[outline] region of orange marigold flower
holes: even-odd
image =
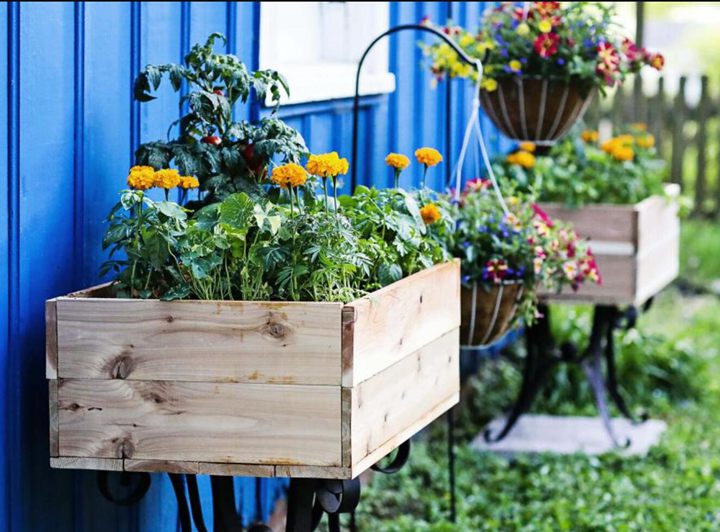
[[[425,224],[430,225],[440,220],[442,216],[439,210],[436,205],[432,203],[428,203],[420,209],[420,213]]]
[[[289,163],[275,167],[272,172],[271,177],[272,182],[285,189],[298,187],[304,185],[307,180],[307,173],[303,167],[294,163]]]
[[[428,167],[433,167],[440,163],[443,159],[443,157],[438,150],[428,147],[423,147],[415,150],[415,156],[418,162]]]
[[[335,177],[339,175],[343,175],[347,173],[349,166],[348,162],[346,158],[340,158],[337,152],[333,152],[315,155],[310,155],[306,165],[307,171],[312,174],[321,177]]]
[[[634,156],[634,152],[632,148],[628,146],[618,146],[610,153],[616,160],[623,161],[628,161],[632,160]]]
[[[403,154],[395,153],[390,153],[386,156],[385,160],[385,164],[399,171],[403,170],[409,166],[410,162],[409,158]]]
[[[130,170],[127,179],[128,186],[136,190],[146,190],[152,188],[155,184],[155,180],[154,176],[155,172],[153,168],[149,166],[133,166]]]
[[[647,124],[642,122],[636,122],[631,124],[631,129],[638,131],[647,131]]]
[[[536,161],[535,157],[532,153],[525,151],[521,150],[514,153],[508,155],[506,159],[508,163],[521,166],[526,169],[529,169],[534,167]]]
[[[521,142],[519,145],[519,150],[524,151],[531,153],[534,153],[536,149],[536,145],[532,142],[526,141],[525,142]]]
[[[652,148],[655,144],[655,137],[651,134],[648,134],[637,137],[636,141],[637,145],[641,148],[646,148],[644,149]]]
[[[163,188],[167,190],[177,187],[181,183],[181,178],[178,171],[175,169],[162,169],[154,172],[154,185],[159,188]]]
[[[586,130],[582,132],[581,137],[584,142],[589,143],[593,143],[597,142],[599,138],[599,134],[597,131],[593,130]]]
[[[193,176],[180,176],[180,187],[184,189],[193,189],[199,187],[199,182],[197,178]]]

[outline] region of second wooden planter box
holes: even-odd
[[[660,196],[653,196],[633,205],[591,205],[576,209],[569,209],[557,204],[544,204],[540,205],[551,217],[572,223],[580,236],[589,240],[603,279],[603,284],[586,283],[575,293],[568,287],[560,294],[542,292],[541,297],[553,300],[602,304],[642,304],[675,279],[679,271],[679,248],[680,228],[677,203],[671,199]]]
[[[50,433],[51,466],[55,467],[137,471],[159,471],[232,475],[354,478],[458,402],[460,299],[459,264],[456,260],[421,272],[351,303],[129,300],[111,298],[106,286],[47,301],[47,376],[49,380],[51,420]]]

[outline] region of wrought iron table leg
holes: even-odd
[[[614,445],[620,447],[628,447],[631,442],[627,437],[621,444],[612,426],[612,422],[610,417],[605,394],[605,382],[602,374],[601,359],[601,352],[597,350],[593,352],[591,357],[583,360],[581,364],[587,378],[591,385],[595,397],[598,410],[606,430]]]
[[[607,330],[606,344],[604,352],[607,371],[607,378],[606,385],[609,396],[623,416],[629,420],[634,424],[638,424],[646,421],[649,417],[647,413],[643,412],[639,418],[634,417],[628,408],[624,398],[620,392],[617,383],[615,358],[614,337],[615,327],[616,323],[612,323]],[[630,318],[630,326],[634,326],[634,320]]]
[[[236,508],[235,501],[234,480],[232,476],[211,476],[211,487],[213,502],[213,530],[216,532],[243,532],[242,522]]]
[[[545,377],[548,372],[555,364],[551,354],[554,349],[550,332],[549,319],[549,311],[546,306],[541,308],[542,317],[526,331],[526,358],[524,363],[522,383],[518,396],[506,420],[503,428],[497,435],[493,435],[489,428],[484,431],[484,439],[488,442],[497,442],[505,438],[513,428],[520,416],[529,410],[537,394],[543,386]]]
[[[169,473],[168,476],[171,482],[173,490],[175,494],[178,505],[178,516],[181,532],[192,532],[191,518],[189,508],[185,494],[185,486],[184,475]]]

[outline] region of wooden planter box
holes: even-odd
[[[50,392],[50,450],[52,467],[139,471],[160,471],[228,475],[354,478],[458,402],[459,387],[460,264],[456,261],[433,267],[348,304],[311,302],[172,301],[117,299],[110,297],[107,285],[49,300],[46,304],[47,342],[47,374]]]
[[[679,270],[679,247],[680,227],[676,202],[661,196],[653,196],[633,205],[591,205],[576,209],[569,209],[557,204],[541,204],[551,217],[572,223],[580,236],[590,240],[590,246],[596,258],[603,281],[602,285],[587,283],[575,293],[568,287],[560,294],[541,292],[541,297],[551,300],[600,304],[642,304],[675,279]]]

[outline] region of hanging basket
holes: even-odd
[[[525,288],[521,281],[509,281],[493,286],[489,289],[475,283],[469,287],[463,286],[461,292],[461,325],[460,334],[461,344],[465,347],[483,347],[492,344],[508,332],[515,320],[519,304],[524,294]]]
[[[507,136],[513,139],[533,142],[541,146],[549,146],[566,134],[575,123],[582,118],[594,95],[594,89],[588,89],[579,83],[549,78],[517,76],[519,77],[498,80],[497,89],[491,92],[480,90],[480,97],[482,106],[491,121]]]

